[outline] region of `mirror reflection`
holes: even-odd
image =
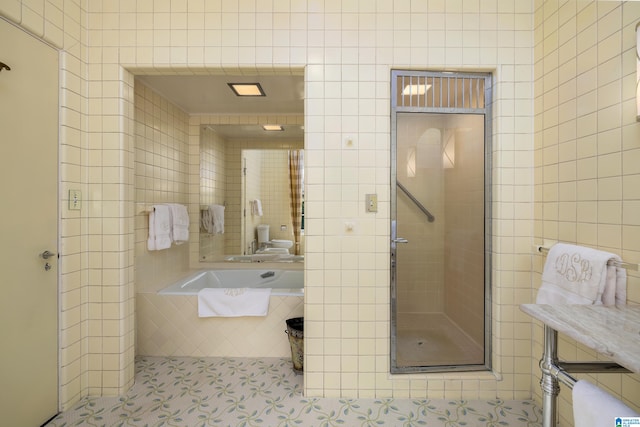
[[[287,130],[266,134],[259,125],[213,125],[203,126],[200,133],[200,237],[199,257],[201,262],[232,261],[276,261],[283,262],[302,261],[304,252],[304,223],[303,219],[304,193],[304,177],[303,130],[300,124],[282,126]]]

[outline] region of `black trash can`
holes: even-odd
[[[304,344],[303,340],[304,320],[303,316],[286,320],[287,328],[286,332],[288,335],[291,351],[294,372],[299,374],[303,372]]]

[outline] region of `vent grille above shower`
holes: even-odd
[[[443,73],[423,73],[419,75],[413,74],[401,74],[396,76],[395,93],[396,104],[399,109],[410,109],[448,110],[452,109],[461,110],[483,110],[485,106],[485,76],[463,75],[457,73],[449,76]]]

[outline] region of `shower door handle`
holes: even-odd
[[[397,239],[393,239],[392,242],[397,244],[398,243],[409,243],[407,239],[403,238],[395,238]]]

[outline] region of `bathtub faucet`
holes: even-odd
[[[260,275],[261,278],[265,278],[272,277],[276,274],[275,273],[274,271],[268,271]]]

